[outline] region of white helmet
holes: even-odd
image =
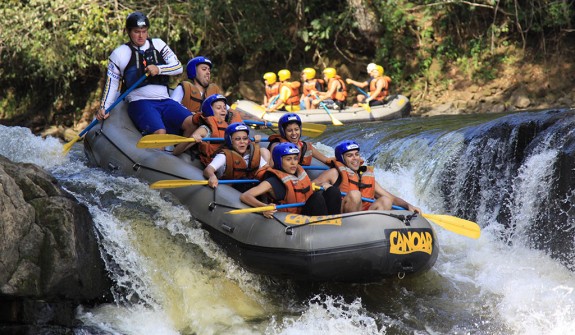
[[[377,65],[375,63],[371,63],[367,65],[367,73],[369,73],[374,70],[375,70]]]

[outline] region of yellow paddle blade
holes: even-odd
[[[71,149],[74,144],[82,137],[79,136],[77,136],[69,142],[65,144],[64,143],[63,150],[63,154],[66,155]]]
[[[474,222],[467,220],[448,215],[432,214],[422,214],[425,218],[430,220],[437,224],[445,229],[461,235],[475,239],[479,238],[481,233],[480,227]]]
[[[167,146],[183,143],[195,142],[195,139],[177,135],[169,134],[151,134],[149,135],[143,136],[137,144],[137,148],[161,148]]]
[[[226,214],[242,214],[247,213],[262,212],[272,210],[273,210],[277,207],[274,205],[268,205],[270,206],[257,207],[241,209],[232,210],[225,213]]]
[[[306,123],[302,123],[302,134],[303,136],[312,137],[316,137],[320,135],[324,132],[327,127],[326,125],[322,124]]]
[[[151,184],[150,187],[152,189],[171,188],[175,188],[191,186],[202,185],[208,185],[208,180],[161,180]]]
[[[361,107],[367,111],[367,112],[371,113],[371,107],[368,105],[370,104],[366,104],[360,103],[361,104],[357,104]]]

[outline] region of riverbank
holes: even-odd
[[[474,80],[458,66],[452,66],[432,83],[424,81],[420,90],[412,90],[410,97],[413,108],[412,115],[421,116],[431,116],[445,114],[497,113],[527,109],[532,110],[556,108],[568,108],[573,107],[575,100],[575,79],[573,57],[573,53],[566,50],[556,54],[552,54],[547,57],[535,57],[510,48],[506,50],[507,62],[495,69],[491,69],[493,78],[488,80]]]

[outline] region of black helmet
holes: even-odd
[[[144,27],[149,28],[150,24],[148,19],[146,15],[141,12],[137,11],[128,15],[127,19],[126,20],[126,29],[129,30],[133,28],[140,28]]]

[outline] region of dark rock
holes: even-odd
[[[97,242],[96,231],[88,209],[61,188],[54,177],[38,166],[24,163],[14,163],[0,155],[0,333],[11,333],[18,334],[34,333],[67,334],[78,323],[74,317],[76,307],[80,304],[87,305],[110,300],[111,282],[107,275]],[[43,331],[39,331],[44,326],[48,327]]]

